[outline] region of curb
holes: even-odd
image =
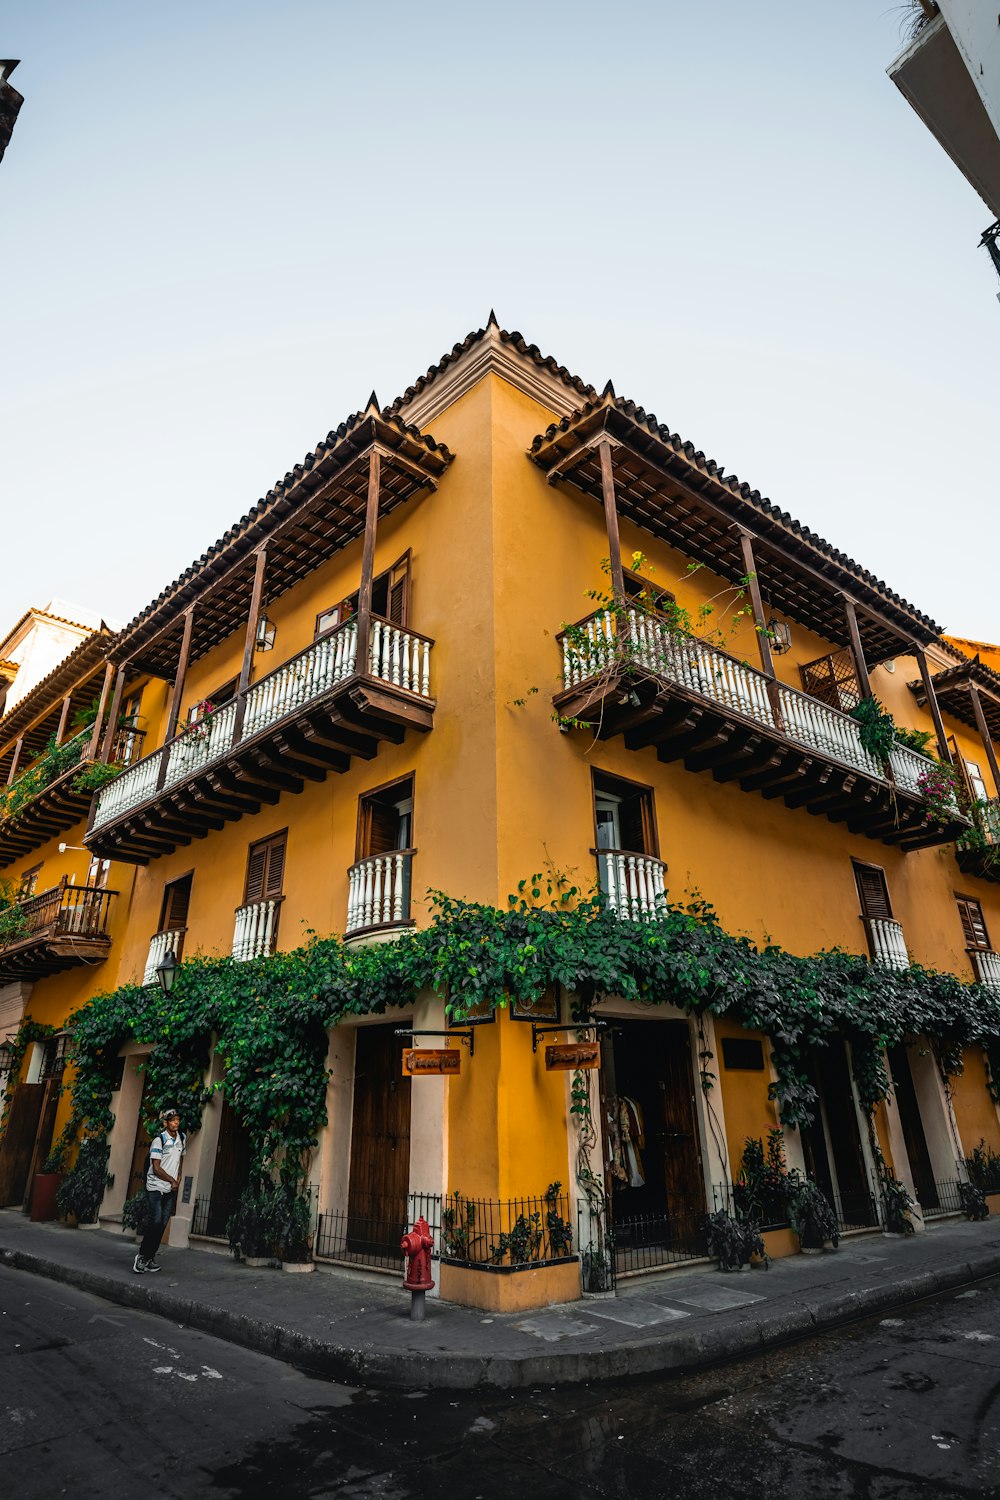
[[[338,1381],[391,1389],[516,1389],[542,1384],[575,1384],[647,1375],[680,1375],[728,1361],[752,1356],[1000,1273],[1000,1248],[936,1270],[920,1272],[891,1283],[869,1286],[811,1303],[807,1297],[764,1318],[751,1312],[738,1324],[710,1323],[705,1327],[591,1351],[523,1355],[447,1353],[428,1354],[402,1349],[390,1351],[339,1346],[281,1325],[91,1271],[69,1267],[28,1252],[0,1247],[0,1264],[69,1285],[125,1307],[147,1312]]]

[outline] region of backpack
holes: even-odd
[[[145,1174],[143,1180],[143,1186],[152,1170],[152,1149],[158,1140],[161,1144],[161,1150],[163,1143],[163,1132],[161,1131],[151,1138],[145,1164]],[[182,1152],[186,1151],[186,1135],[182,1130],[179,1134]]]

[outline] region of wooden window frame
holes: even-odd
[[[410,772],[359,794],[358,803],[354,863],[369,857],[370,852],[364,852],[370,820],[367,815],[366,804],[388,792],[409,783],[410,787],[410,799],[413,805],[410,817],[410,841],[407,852],[416,853],[415,836],[416,776],[415,772]],[[406,800],[402,797],[396,800]]]
[[[212,712],[233,701],[237,695],[239,680],[238,676],[227,679],[215,689],[188,707],[184,724],[189,727],[200,721],[207,711],[204,705],[212,703]],[[227,698],[221,699],[220,695],[230,689],[232,690]]]
[[[356,599],[359,591],[355,590],[337,602],[318,612],[315,616],[313,642],[329,635],[347,620],[353,617],[357,611]],[[396,561],[373,578],[373,592],[384,580],[389,580],[389,594],[392,588],[391,577],[399,568],[403,568],[403,604],[399,626],[405,630],[409,625],[412,564],[412,549],[408,548]],[[332,624],[321,627],[321,619],[337,612],[337,620]]]
[[[966,952],[993,952],[990,940],[981,901],[975,897],[956,891],[954,895],[966,944]],[[985,939],[982,943],[968,941],[968,935],[962,913],[962,904],[974,906],[977,910],[979,917],[979,923]],[[975,924],[970,917],[969,928],[974,931]]]
[[[37,892],[38,880],[44,867],[43,861],[23,871],[19,879],[18,890],[19,899],[24,900],[30,899]]]
[[[640,574],[628,569],[623,569],[623,578],[627,597],[635,598],[644,593],[652,597],[647,607],[654,613],[660,611],[660,601],[666,599],[672,606],[676,606],[676,595],[670,589],[656,585],[652,580]],[[636,594],[629,593],[629,585],[635,586]]]
[[[600,778],[628,789],[625,795],[639,795],[642,799],[641,813],[644,841],[647,845],[646,849],[626,852],[642,853],[646,857],[660,859],[654,788],[647,784],[636,782],[596,767],[591,767],[591,789],[592,821],[594,833],[593,854],[601,852],[598,847],[597,800],[598,796],[597,781]]]
[[[159,923],[157,930],[158,934],[166,931],[187,930],[187,919],[190,915],[190,903],[195,872],[193,868],[164,883],[161,899]],[[168,909],[168,891],[186,880],[191,882],[188,895],[188,906],[183,929],[170,927],[165,925]]]
[[[287,868],[287,845],[288,827],[261,839],[253,841],[248,847],[241,907],[269,900],[280,902],[284,900],[284,878]],[[284,851],[281,876],[281,890],[273,895],[267,895],[267,876],[270,864],[270,856],[266,854],[264,870],[261,882],[261,892],[259,896],[251,898],[249,880],[253,856],[257,850],[280,845]]]
[[[862,917],[867,921],[876,920],[886,920],[895,921],[886,877],[884,868],[871,862],[852,859],[852,865]],[[875,916],[868,911],[862,885],[859,876],[862,871],[877,872],[881,880],[885,898],[886,912],[884,916],[880,914]]]

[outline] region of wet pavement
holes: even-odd
[[[509,1392],[377,1391],[318,1378],[210,1336],[15,1270],[0,1268],[0,1469],[3,1493],[29,1500],[72,1494],[87,1500],[112,1493],[172,1497],[381,1497],[385,1500],[595,1496],[632,1497],[861,1497],[865,1500],[901,1500],[952,1495],[1000,1496],[1000,1277],[792,1346],[684,1378],[658,1378]]]

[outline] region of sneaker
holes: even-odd
[[[147,1266],[140,1254],[136,1254],[133,1264],[133,1271],[137,1274],[142,1274],[147,1270]]]
[[[161,1266],[154,1260],[149,1260],[143,1264],[143,1271],[150,1273],[161,1271]]]

